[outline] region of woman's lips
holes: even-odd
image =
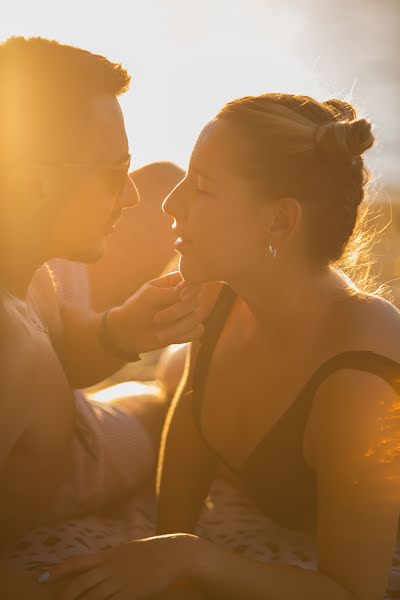
[[[178,252],[182,253],[184,252],[192,246],[192,242],[191,241],[181,237],[178,237],[175,243],[175,248]]]

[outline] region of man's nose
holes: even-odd
[[[139,193],[133,181],[129,175],[127,175],[123,189],[120,196],[120,205],[121,209],[125,208],[129,208],[137,206],[140,201]]]

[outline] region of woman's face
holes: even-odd
[[[272,212],[270,205],[256,194],[254,187],[249,179],[240,176],[235,167],[239,156],[246,152],[245,143],[229,123],[222,120],[216,120],[209,123],[200,134],[192,154],[187,175],[177,186],[166,199],[163,205],[163,210],[175,219],[175,226],[178,240],[176,248],[181,255],[180,269],[184,278],[190,282],[223,281],[229,282],[248,272],[250,268],[264,267],[268,261],[266,255],[269,242],[267,231]]]

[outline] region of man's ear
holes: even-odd
[[[33,208],[38,207],[39,209],[42,203],[42,199],[45,194],[45,174],[40,167],[29,167],[18,166],[11,171],[10,178],[10,184],[15,191],[15,199],[22,204],[22,209],[29,211],[29,205]]]
[[[276,201],[273,208],[273,217],[268,229],[271,237],[276,245],[279,245],[286,242],[291,239],[298,230],[302,221],[303,211],[302,206],[296,198],[292,197],[283,197]]]
[[[12,187],[15,192],[13,195],[13,205],[10,209],[14,216],[13,218],[19,220],[22,226],[32,226],[40,236],[41,229],[54,219],[54,213],[58,211],[59,203],[60,187],[57,187],[57,177],[53,170],[43,166],[25,167],[20,167],[14,170]]]

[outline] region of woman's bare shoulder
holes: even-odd
[[[357,334],[360,338],[360,343],[368,347],[365,349],[370,349],[378,353],[386,355],[400,362],[400,312],[394,304],[385,298],[372,294],[363,294],[360,298],[358,315],[356,320],[357,326]]]

